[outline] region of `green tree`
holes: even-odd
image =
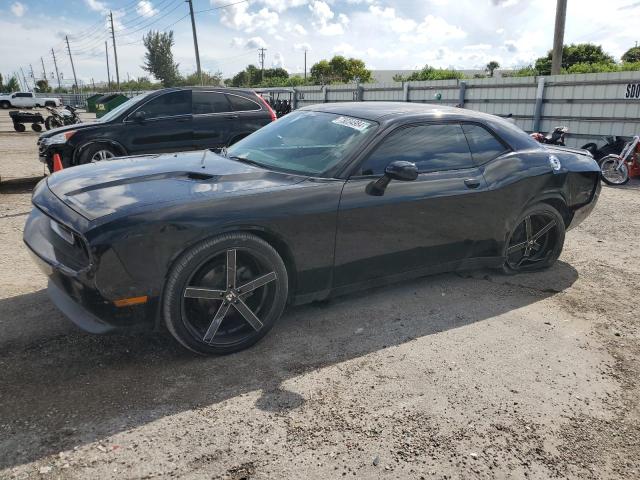
[[[434,68],[426,64],[420,71],[414,72],[410,75],[405,77],[398,75],[393,77],[395,81],[417,81],[438,80],[459,79],[464,78],[463,73],[454,70]]]
[[[187,86],[205,85],[218,86],[222,85],[222,72],[211,73],[207,72],[202,72],[200,78],[196,72],[191,74],[186,76],[181,82],[182,85]]]
[[[629,49],[623,54],[621,58],[623,62],[628,63],[639,62],[640,60],[640,47],[635,46]]]
[[[324,84],[336,82],[345,83],[353,81],[357,78],[360,83],[366,83],[372,81],[372,76],[371,71],[367,69],[365,64],[362,60],[354,58],[346,58],[340,55],[336,55],[330,61],[322,60],[313,65],[310,70],[310,75],[314,83],[319,84]]]
[[[564,45],[563,50],[562,67],[567,69],[576,64],[611,64],[615,63],[614,58],[610,55],[603,51],[602,46],[589,43]],[[550,75],[551,71],[552,55],[551,49],[546,56],[538,58],[535,63],[536,72],[541,75]]]
[[[13,92],[18,91],[20,90],[20,86],[18,81],[16,77],[12,76],[8,83],[7,83],[5,87],[5,91],[9,93]]]
[[[171,49],[174,44],[173,31],[166,32],[152,31],[143,36],[143,43],[147,50],[145,54],[145,62],[142,68],[150,73],[157,79],[161,81],[164,87],[168,87],[176,85],[180,82],[180,75],[178,69],[178,64],[174,63],[173,54]]]
[[[37,92],[44,93],[50,92],[51,90],[47,80],[45,79],[41,79],[43,80],[38,80],[36,83],[36,88]]]
[[[500,66],[500,64],[496,61],[490,61],[486,66],[486,71],[488,71],[490,77],[493,77],[494,74],[494,70],[498,69]]]

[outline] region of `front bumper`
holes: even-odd
[[[66,168],[73,164],[73,149],[67,144],[55,144],[47,145],[39,138],[37,143],[38,151],[38,158],[40,162],[46,164],[51,172],[53,169],[53,155],[56,153],[60,154],[63,167]]]
[[[152,297],[144,304],[116,308],[114,301],[119,297],[113,298],[99,288],[96,283],[97,268],[93,258],[84,258],[58,238],[50,226],[50,218],[37,208],[33,209],[27,220],[24,231],[24,241],[32,257],[39,268],[48,277],[48,293],[54,304],[74,323],[81,328],[91,333],[104,333],[118,329],[124,329],[140,325],[153,327],[158,301],[157,297]]]

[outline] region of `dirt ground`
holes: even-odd
[[[46,168],[38,159],[36,144],[39,134],[31,129],[31,125],[26,125],[27,129],[24,133],[19,133],[14,130],[12,121],[9,116],[9,111],[15,109],[5,110],[0,109],[0,149],[3,153],[3,158],[0,164],[0,181],[13,180],[23,178],[43,176],[46,172]],[[95,120],[95,114],[81,112],[80,116],[83,121],[90,121]],[[23,109],[30,113],[41,113],[45,119],[49,113],[43,109]]]
[[[225,357],[203,358],[186,353],[170,339],[157,333],[93,336],[79,331],[56,310],[46,296],[44,279],[30,259],[20,237],[30,205],[28,188],[0,191],[0,478],[181,478],[194,479],[357,478],[640,479],[640,358],[637,289],[640,282],[640,201],[640,181],[621,188],[604,187],[598,206],[584,224],[568,233],[560,261],[547,272],[506,277],[491,271],[439,275],[314,305],[289,309],[271,333],[253,349]]]

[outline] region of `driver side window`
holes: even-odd
[[[407,161],[415,163],[420,173],[468,168],[474,167],[467,141],[461,126],[457,124],[426,124],[424,125],[413,125],[400,128],[388,134],[364,162],[360,171],[359,175],[383,175],[387,165],[394,161]]]

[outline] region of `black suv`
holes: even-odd
[[[53,172],[53,155],[60,154],[62,166],[67,167],[120,156],[226,147],[276,119],[276,115],[267,103],[253,91],[249,90],[209,87],[167,88],[143,94],[122,104],[93,123],[84,123],[67,126],[48,131],[40,136],[38,142],[40,160]]]

